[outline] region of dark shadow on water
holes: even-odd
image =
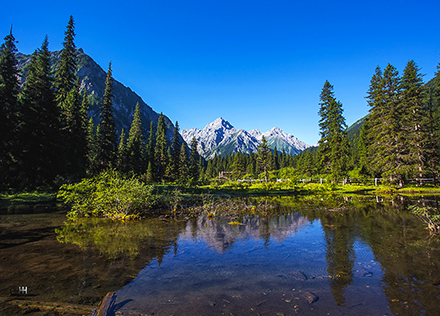
[[[114,313],[123,307],[128,303],[134,300],[132,299],[127,299],[125,300],[120,302],[114,305],[113,306],[107,315],[110,316],[112,316],[116,314]]]

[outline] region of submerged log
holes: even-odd
[[[112,311],[116,298],[116,294],[112,292],[109,292],[103,299],[99,305],[97,309],[96,307],[88,316],[106,316],[113,315]]]

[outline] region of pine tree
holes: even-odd
[[[61,110],[62,123],[62,135],[65,145],[63,150],[64,156],[64,166],[65,172],[69,175],[75,175],[73,174],[81,175],[85,172],[87,163],[86,150],[87,145],[86,141],[87,133],[84,123],[84,117],[80,95],[76,87],[74,87],[69,92],[63,102]]]
[[[273,152],[273,170],[279,170],[280,168],[280,162],[278,151],[276,145]]]
[[[176,120],[175,128],[174,128],[172,141],[171,148],[172,152],[171,153],[171,160],[170,158],[171,166],[171,173],[170,175],[172,180],[176,180],[180,178],[179,174],[179,170],[180,154],[181,145],[178,122]]]
[[[28,68],[27,78],[20,96],[21,106],[21,121],[18,132],[20,143],[21,152],[20,159],[20,169],[21,173],[20,180],[26,188],[33,188],[38,185],[46,184],[51,185],[59,169],[60,162],[58,158],[61,147],[59,136],[59,119],[58,110],[55,101],[54,91],[52,89],[52,79],[50,69],[49,59],[48,40],[46,36],[41,48],[35,51],[31,58],[31,62]]]
[[[87,173],[90,175],[94,175],[98,172],[97,167],[97,135],[92,118],[90,118],[88,123],[87,126],[87,132],[86,141],[87,145],[86,149],[87,165]]]
[[[112,97],[113,82],[112,75],[111,64],[110,62],[106,78],[106,86],[101,107],[99,129],[97,136],[97,165],[99,171],[115,166],[115,160],[117,144],[117,139],[113,114],[112,109],[113,104]]]
[[[120,139],[117,152],[116,167],[117,170],[122,173],[126,173],[129,169],[128,159],[128,152],[126,142],[126,138],[124,128],[122,128],[120,136]]]
[[[198,181],[200,173],[199,166],[199,165],[198,142],[194,136],[190,143],[190,147],[189,168],[189,176],[192,180],[193,181]]]
[[[245,171],[245,167],[242,155],[241,153],[235,153],[233,157],[233,162],[231,167],[232,169],[232,177],[236,179],[240,178],[241,174]]]
[[[154,179],[154,172],[155,168],[154,165],[155,147],[154,128],[154,124],[152,120],[150,123],[150,128],[148,136],[148,138],[146,146],[146,160],[147,164],[151,165],[152,171],[152,176]]]
[[[152,183],[154,182],[154,178],[152,164],[150,161],[148,164],[146,175],[146,179],[144,180],[148,183]]]
[[[188,181],[189,172],[188,167],[188,161],[187,156],[186,147],[184,143],[182,143],[180,152],[179,157],[179,182],[184,183]]]
[[[346,131],[346,127],[345,119],[342,114],[343,111],[341,103],[335,99],[332,85],[327,81],[326,81],[320,96],[320,108],[319,112],[320,118],[319,124],[321,137],[319,141],[319,153],[321,161],[322,171],[329,173],[335,181],[346,176],[347,170],[348,154],[349,150]]]
[[[75,57],[76,47],[74,41],[75,36],[74,27],[74,21],[72,16],[70,16],[68,24],[66,28],[62,51],[60,57],[59,61],[57,62],[55,76],[56,99],[59,106],[61,106],[69,93],[73,88],[78,88],[75,86],[76,78],[76,69],[77,67]]]
[[[369,90],[367,92],[367,101],[370,108],[367,120],[363,126],[363,142],[365,146],[364,153],[364,160],[366,169],[373,175],[376,177],[380,176],[382,171],[382,157],[376,155],[376,148],[374,147],[381,145],[380,140],[375,138],[381,130],[381,126],[383,118],[382,113],[384,112],[383,87],[383,76],[381,68],[377,66],[374,74],[370,82]]]
[[[158,124],[156,132],[155,158],[155,175],[159,181],[165,179],[165,173],[167,169],[169,161],[168,160],[168,146],[166,136],[164,116],[161,112],[158,120]]]
[[[413,176],[422,177],[425,175],[427,166],[426,165],[427,159],[425,145],[425,140],[428,136],[428,130],[425,124],[425,117],[424,106],[422,101],[423,83],[422,76],[420,73],[420,69],[413,60],[410,60],[405,67],[401,82],[401,93],[400,104],[402,116],[401,122],[404,146],[403,157],[403,166],[401,167],[408,176]]]
[[[15,132],[18,122],[18,100],[19,88],[17,62],[15,55],[17,51],[15,44],[15,39],[12,33],[12,26],[10,33],[4,38],[5,42],[0,47],[0,190],[6,185],[7,179],[10,174],[14,159],[14,151],[17,147],[15,136]]]
[[[388,64],[383,73],[384,89],[384,100],[385,106],[383,116],[383,127],[379,136],[381,139],[383,146],[377,154],[381,155],[384,159],[383,170],[383,176],[388,177],[391,182],[398,182],[403,186],[403,180],[407,175],[407,169],[403,168],[405,151],[404,137],[401,119],[403,114],[401,104],[401,80],[395,67],[389,64]]]
[[[402,186],[404,178],[407,176],[407,169],[403,168],[404,164],[405,151],[404,130],[402,127],[403,108],[401,102],[401,82],[396,68],[392,65],[388,64],[383,73],[383,75],[378,66],[372,78],[367,98],[370,106],[370,115],[368,125],[367,140],[368,146],[367,150],[372,168],[376,176],[382,175],[389,178],[391,182],[399,182]]]
[[[257,158],[257,163],[259,167],[264,173],[265,182],[267,183],[268,181],[268,174],[270,163],[270,157],[271,153],[266,140],[265,136],[263,134],[262,140],[259,146],[258,145]]]
[[[139,103],[137,103],[133,115],[133,119],[129,133],[127,148],[128,168],[136,174],[140,174],[146,170],[147,164],[146,166],[145,140],[140,113],[140,108]]]

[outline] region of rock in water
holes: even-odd
[[[319,299],[319,297],[313,293],[309,292],[305,292],[303,295],[307,302],[310,304],[317,302]]]

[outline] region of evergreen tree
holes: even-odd
[[[140,113],[140,106],[137,102],[133,116],[133,119],[129,133],[127,148],[128,166],[129,170],[130,170],[137,174],[140,174],[145,171],[146,167],[145,138],[143,131]]]
[[[154,128],[154,124],[152,120],[150,123],[150,127],[149,134],[146,147],[146,161],[151,165],[152,171],[152,176],[154,179],[154,172],[155,168],[154,165],[155,147]]]
[[[80,95],[76,87],[73,87],[65,98],[61,109],[62,125],[62,135],[64,142],[64,147],[63,151],[64,155],[64,170],[69,175],[83,175],[86,169],[87,161],[86,153],[87,147],[86,139],[87,137],[87,131],[84,125],[84,115]]]
[[[171,153],[171,173],[170,175],[172,180],[176,180],[180,178],[179,175],[179,170],[180,154],[181,144],[179,132],[179,126],[177,120],[176,123],[173,133],[173,135],[171,147],[172,152]]]
[[[127,147],[126,143],[126,139],[124,128],[122,128],[120,136],[120,139],[118,147],[117,154],[116,167],[118,171],[122,173],[126,173],[129,169],[129,165],[128,161],[129,159]]]
[[[360,173],[361,175],[366,176],[370,174],[371,173],[369,168],[370,166],[369,162],[368,149],[369,144],[368,143],[368,132],[369,118],[368,116],[365,120],[361,130],[358,143],[358,147],[357,151],[358,155],[358,159],[355,161],[355,165],[359,167]]]
[[[0,47],[0,189],[6,184],[6,180],[10,173],[14,159],[14,151],[17,147],[15,136],[15,132],[18,122],[18,106],[17,101],[19,90],[18,73],[16,55],[17,50],[15,44],[15,39],[12,33],[12,26],[10,33],[4,38],[5,42]]]
[[[406,151],[404,136],[402,125],[402,116],[403,116],[401,104],[401,80],[399,77],[397,69],[393,65],[388,64],[383,73],[384,89],[384,100],[385,106],[383,116],[383,123],[382,132],[380,135],[382,146],[376,154],[383,156],[383,176],[388,176],[391,182],[398,182],[403,186],[403,179],[408,176],[407,169],[403,168],[405,151]]]
[[[368,119],[363,126],[363,144],[365,145],[364,152],[364,160],[366,168],[376,177],[381,175],[382,169],[382,157],[375,154],[375,146],[380,145],[376,138],[380,132],[383,118],[381,113],[384,111],[383,86],[383,76],[381,68],[377,66],[374,74],[370,82],[369,90],[367,92],[367,102],[370,107]]]
[[[319,141],[319,153],[323,170],[323,171],[331,174],[333,179],[336,180],[340,179],[346,176],[347,170],[348,154],[349,150],[346,131],[345,119],[342,114],[343,111],[341,103],[335,99],[332,85],[327,81],[326,81],[320,96],[320,112],[319,110],[320,119],[319,123],[321,138]]]
[[[74,27],[74,21],[72,16],[70,16],[68,24],[66,28],[62,51],[58,63],[57,61],[55,76],[56,99],[59,106],[61,106],[69,93],[73,88],[78,88],[75,86],[76,78],[76,62],[75,57],[76,47],[74,41],[75,36]]]
[[[276,145],[273,152],[273,170],[279,170],[280,168],[280,162],[278,151]]]
[[[179,180],[181,183],[185,183],[188,179],[189,174],[188,165],[188,161],[187,156],[186,147],[184,143],[182,143],[179,158]]]
[[[261,143],[258,147],[257,156],[257,163],[259,167],[264,173],[265,182],[267,183],[268,181],[268,174],[270,163],[270,159],[271,153],[266,140],[265,136],[263,135]]]
[[[155,158],[155,175],[157,178],[157,180],[163,180],[165,177],[165,173],[167,169],[168,165],[168,146],[166,136],[164,116],[161,112],[158,120],[158,124],[156,132]]]
[[[21,152],[19,160],[20,162],[20,177],[21,184],[27,188],[33,188],[38,185],[46,184],[51,185],[53,180],[57,174],[58,168],[60,163],[58,159],[60,150],[59,128],[58,111],[55,101],[54,91],[52,89],[52,78],[50,72],[48,42],[47,35],[40,49],[35,51],[31,58],[28,68],[27,78],[20,96],[21,106],[21,121],[18,132]]]
[[[92,118],[90,118],[88,123],[87,126],[87,132],[86,141],[87,145],[86,149],[87,165],[87,173],[90,175],[95,175],[97,172],[97,135]]]
[[[117,145],[117,139],[113,114],[112,109],[113,104],[112,97],[113,82],[112,77],[111,63],[110,63],[106,78],[106,86],[101,107],[99,129],[97,136],[97,165],[99,171],[115,166],[115,157]]]
[[[407,175],[407,170],[403,168],[406,149],[404,143],[404,135],[401,123],[402,123],[401,89],[401,85],[397,70],[394,66],[388,64],[383,73],[383,75],[378,66],[371,81],[367,99],[371,108],[369,117],[367,138],[369,159],[373,167],[374,174],[389,177],[391,182],[399,182],[401,185],[403,180]]]
[[[189,167],[189,176],[192,180],[193,181],[198,181],[200,173],[199,166],[199,165],[198,143],[195,137],[193,137],[190,144],[190,148]]]
[[[435,178],[439,171],[440,159],[440,62],[437,66],[437,71],[433,80],[433,84],[425,88],[425,97],[426,99],[424,112],[425,114],[424,123],[426,131],[423,146],[426,160],[425,165],[429,173]]]
[[[146,180],[144,180],[148,183],[152,183],[154,182],[154,178],[152,164],[150,161],[148,164],[146,176]]]
[[[426,165],[427,159],[426,155],[425,140],[428,136],[429,131],[425,125],[425,117],[424,106],[422,101],[423,83],[422,76],[420,73],[420,69],[413,60],[410,60],[405,67],[401,82],[401,93],[400,104],[402,116],[401,122],[403,138],[403,165],[400,169],[404,169],[404,173],[410,176],[422,177],[426,172]]]
[[[235,153],[233,157],[233,162],[231,167],[232,169],[232,177],[236,179],[240,178],[242,173],[245,171],[245,167],[242,155],[241,153]]]

